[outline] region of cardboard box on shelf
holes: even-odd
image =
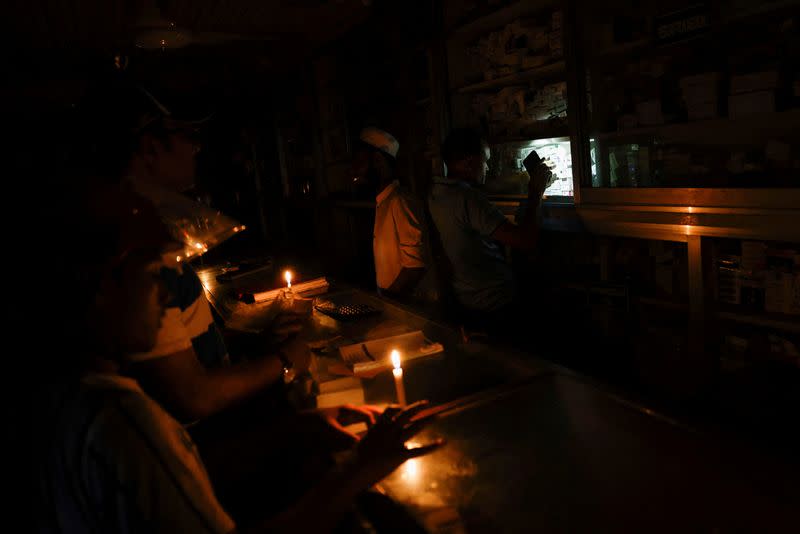
[[[719,108],[718,104],[719,98],[721,76],[719,72],[710,72],[702,74],[689,76],[681,78],[679,83],[681,90],[683,100],[686,104],[688,117],[689,120],[699,120],[717,117]]]
[[[717,97],[721,76],[720,72],[706,72],[706,73],[682,77],[679,81],[679,86],[684,93],[690,92],[707,95],[702,98],[704,101],[708,97]]]
[[[765,308],[766,312],[783,313],[788,314],[792,313],[792,307],[794,295],[794,290],[795,276],[790,273],[784,273],[769,271],[765,276]]]
[[[527,70],[539,67],[544,65],[550,61],[551,57],[547,55],[527,55],[522,58],[521,66],[523,70]]]
[[[767,246],[764,242],[758,241],[742,241],[741,246],[741,266],[743,270],[749,273],[753,273],[765,269],[767,265]]]
[[[729,118],[734,119],[756,114],[774,112],[776,108],[775,101],[775,92],[770,90],[768,91],[762,91],[740,94],[730,95],[728,100]]]
[[[730,76],[730,95],[755,92],[767,90],[773,90],[778,88],[780,81],[779,71],[775,70],[764,71]]]
[[[636,113],[639,124],[646,126],[655,125],[659,125],[664,123],[664,117],[662,111],[660,99],[652,99],[636,104]]]
[[[714,100],[702,102],[687,102],[687,116],[690,121],[694,121],[712,119],[719,116],[719,111],[718,101]]]

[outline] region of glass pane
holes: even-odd
[[[558,179],[545,191],[545,196],[571,197],[574,195],[572,173],[572,162],[569,138],[565,137],[552,138],[492,144],[485,189],[489,194],[502,195],[527,195],[529,179],[522,162],[531,151],[535,150],[541,158],[549,164]]]
[[[589,91],[592,187],[800,187],[795,173],[800,163],[800,93],[796,69],[800,56],[792,14],[781,7],[782,2],[723,2],[726,8],[714,13],[706,2],[688,5],[678,0],[633,5],[623,0],[614,0],[583,10]]]

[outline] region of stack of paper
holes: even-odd
[[[320,408],[339,406],[345,404],[350,404],[357,405],[364,404],[364,394],[361,380],[355,377],[346,377],[319,383],[319,394],[317,397],[317,407]]]
[[[339,347],[342,359],[348,366],[352,366],[355,375],[371,374],[379,371],[391,369],[392,365],[390,358],[391,351],[395,349],[400,351],[402,363],[422,357],[440,353],[444,350],[442,344],[429,341],[420,330],[410,333]]]
[[[292,285],[292,292],[296,295],[304,297],[309,297],[327,292],[329,288],[329,283],[325,277],[318,278]],[[257,303],[274,300],[280,296],[288,288],[282,287],[281,288],[258,293],[252,293],[253,301]]]

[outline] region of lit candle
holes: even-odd
[[[287,289],[291,291],[291,285],[292,275],[291,271],[287,270],[286,270],[284,274],[284,277],[287,283]]]
[[[406,406],[406,399],[403,378],[403,370],[401,366],[400,354],[398,350],[391,350],[391,360],[394,367],[393,372],[396,390],[398,404],[402,406]]]

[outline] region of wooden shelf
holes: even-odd
[[[737,310],[736,306],[722,306],[717,312],[717,317],[722,320],[763,327],[767,327],[789,332],[800,333],[800,316],[791,315],[779,313],[761,312],[752,312]]]
[[[512,126],[519,124],[519,128],[523,133],[519,135],[511,135],[491,136],[487,139],[490,145],[508,143],[533,141],[539,139],[560,138],[569,137],[569,129],[565,119],[554,119],[547,121],[541,121],[529,123],[519,123],[519,121],[514,121],[507,123]]]
[[[565,73],[565,62],[562,60],[554,63],[522,71],[498,78],[475,83],[453,89],[460,94],[486,91],[515,85],[534,80],[551,77],[556,75]]]
[[[784,10],[788,11],[796,7],[796,0],[776,0],[778,1],[753,2],[754,7],[739,11],[735,15],[727,17],[723,15],[722,19],[712,22],[711,31],[700,35],[699,38],[712,38],[721,31],[724,31],[741,22],[756,17],[774,14],[779,14]],[[650,37],[610,46],[590,55],[589,60],[596,61],[616,58],[623,55],[627,55],[634,51],[638,51],[653,45],[655,50],[662,50],[671,46],[693,46],[693,40],[682,40],[677,42],[658,45],[653,42]]]
[[[520,0],[506,0],[503,5],[494,7],[487,10],[481,10],[468,16],[451,29],[450,35],[470,35],[480,31],[484,28],[492,28],[503,24],[506,18],[515,16],[518,11],[522,11],[528,9],[527,2]]]
[[[610,46],[593,54],[589,58],[590,61],[612,58],[622,55],[628,54],[632,51],[648,46],[652,41],[648,38]]]
[[[757,133],[761,132],[774,134],[779,133],[791,133],[795,131],[800,123],[800,109],[792,109],[785,111],[757,114],[733,119],[729,118],[722,118],[682,123],[677,123],[651,126],[620,131],[599,133],[590,137],[594,139],[601,140],[655,136],[687,140],[695,139],[702,144],[725,144],[735,137],[744,136],[751,139]]]
[[[638,303],[666,310],[682,312],[688,312],[689,306],[688,302],[678,301],[665,298],[640,296],[633,299],[633,300]]]

